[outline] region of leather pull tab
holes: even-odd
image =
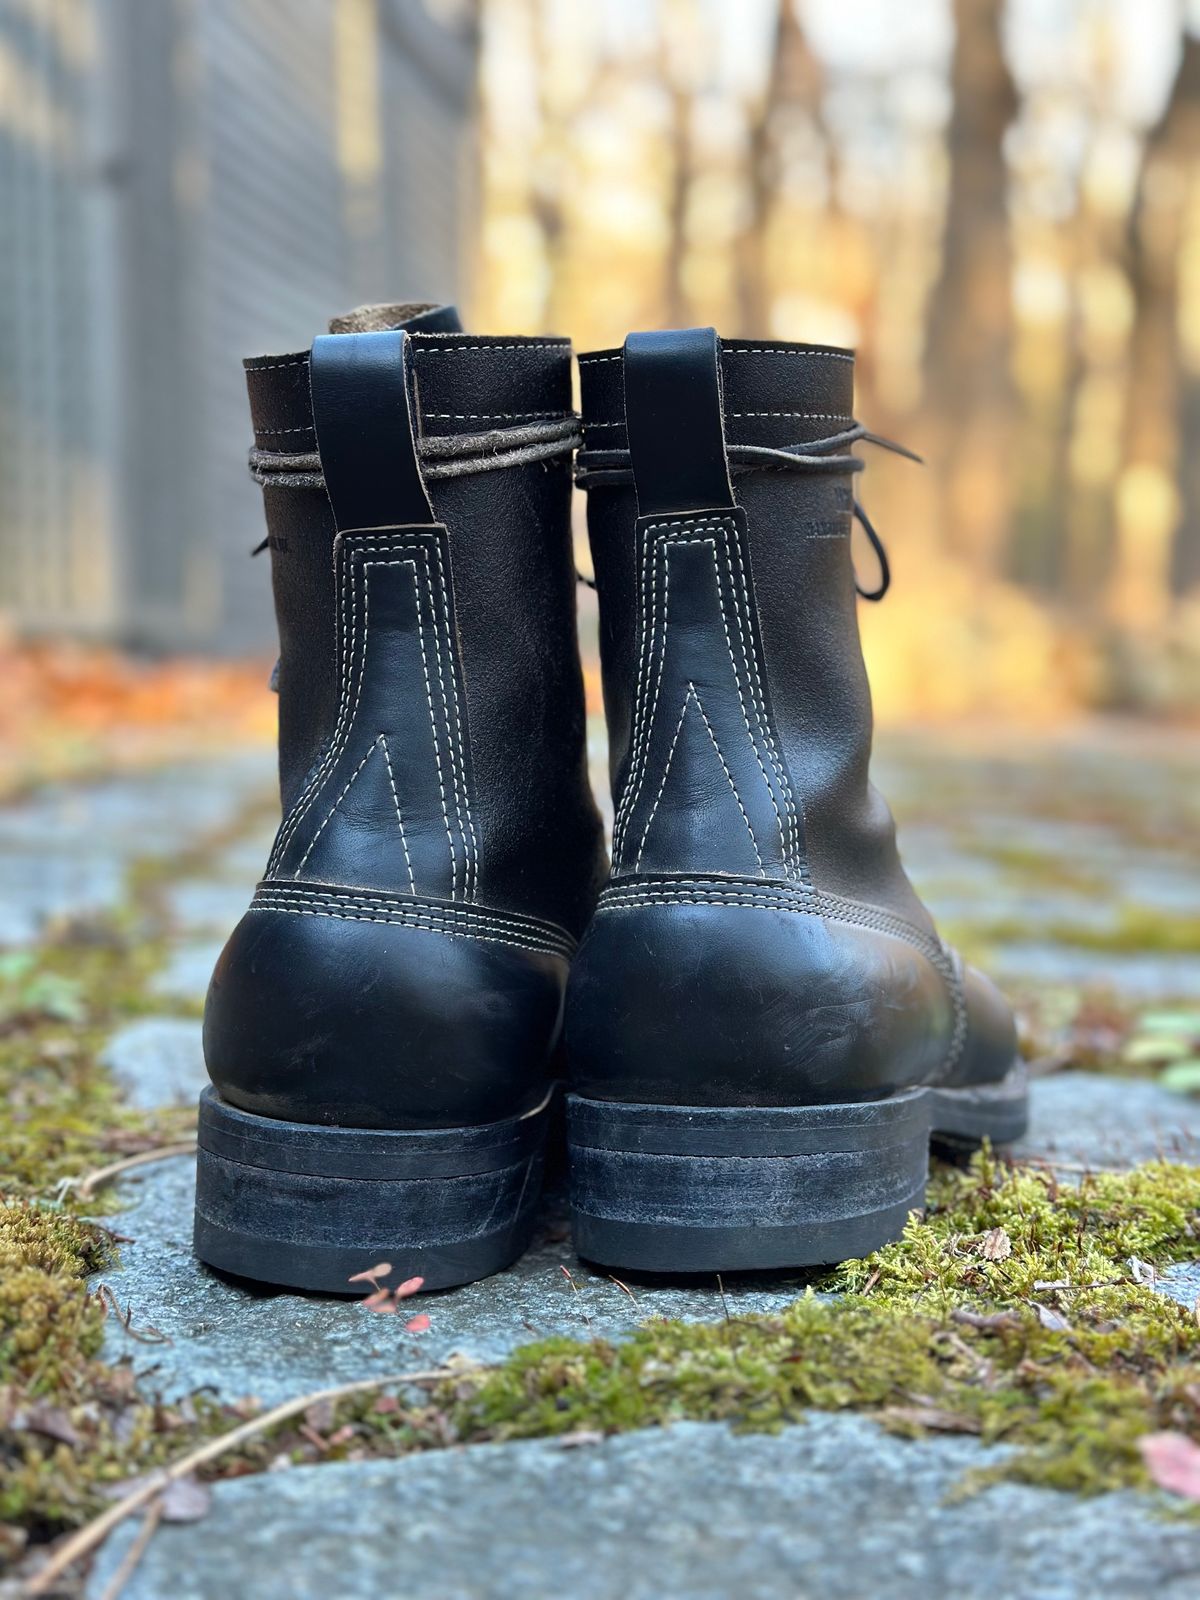
[[[419,468],[410,370],[411,344],[403,330],[324,335],[313,341],[310,362],[313,419],[326,488],[339,531],[377,527],[431,525],[435,519]]]
[[[720,342],[713,328],[631,333],[625,341],[623,357],[625,405],[628,440],[640,514],[644,515],[734,507],[723,425]]]

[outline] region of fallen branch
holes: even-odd
[[[357,1381],[305,1394],[283,1403],[196,1448],[167,1467],[147,1476],[137,1487],[64,1541],[28,1584],[27,1592],[30,1597],[44,1595],[67,1569],[98,1546],[121,1522],[162,1493],[170,1484],[318,1402],[339,1400],[351,1395],[394,1386],[430,1382],[483,1369],[478,1366],[450,1366]]]
[[[161,1494],[149,1507],[143,1519],[142,1525],[102,1595],[100,1600],[117,1600],[142,1558],[163,1516],[164,1504]]]
[[[126,1172],[137,1167],[167,1159],[194,1153],[196,1149],[196,1138],[189,1139],[147,1150],[91,1172],[78,1179],[68,1180],[69,1186],[74,1188],[79,1199],[86,1201],[91,1199],[99,1188]]]

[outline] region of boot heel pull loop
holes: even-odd
[[[623,356],[625,407],[629,450],[640,512],[642,516],[734,507],[723,422],[720,342],[713,328],[631,333],[625,341]]]
[[[312,345],[310,367],[313,418],[324,481],[338,530],[434,524],[435,519],[418,464],[411,378],[411,342],[403,329],[319,336]]]

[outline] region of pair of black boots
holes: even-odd
[[[580,1255],[624,1271],[683,1272],[787,1268],[860,1254],[897,1235],[924,1194],[929,1139],[1008,1141],[1024,1128],[1025,1097],[1009,1010],[990,984],[945,948],[901,868],[889,811],[868,780],[871,721],[851,561],[853,356],[842,349],[718,340],[712,329],[631,335],[622,349],[582,356],[582,441],[571,398],[571,347],[565,340],[466,336],[449,308],[404,305],[353,314],[305,353],[247,361],[256,476],[264,487],[279,635],[281,825],[266,873],[212,977],[203,1036],[212,1086],[202,1097],[195,1248],[203,1261],[239,1275],[308,1289],[354,1292],[353,1277],[378,1263],[436,1289],[500,1270],[528,1245],[564,1079],[572,1223]],[[588,781],[570,520],[572,462],[588,497],[615,815],[611,870]]]

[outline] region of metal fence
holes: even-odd
[[[416,0],[0,0],[0,616],[21,630],[63,632],[161,648],[266,649],[270,626],[266,575],[246,559],[258,537],[259,505],[244,465],[249,433],[240,360],[245,355],[304,347],[330,315],[361,301],[458,294],[473,206],[473,101],[476,45],[470,7]]]

